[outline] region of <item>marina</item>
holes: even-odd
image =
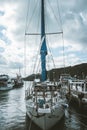
[[[13,89],[9,91],[4,92],[0,92],[0,130],[35,130],[33,129],[38,130],[42,130],[39,128],[32,122],[31,121],[27,116],[26,114],[25,99],[25,85],[24,86],[24,87],[17,89]],[[87,116],[84,114],[79,113],[79,111],[78,111],[72,107],[68,107],[65,111],[65,117],[50,130],[60,130],[58,129],[63,130],[86,130],[87,128]],[[27,86],[29,84],[27,83],[26,83]]]
[[[66,95],[67,99],[68,99],[69,103],[71,103],[75,105],[76,103],[77,108],[81,110],[86,112],[87,110],[87,83],[85,79],[83,80],[76,79],[78,80],[74,79],[76,80],[70,80],[68,86],[69,84],[68,89],[69,87],[69,91]]]
[[[0,130],[87,130],[87,55],[87,38],[86,34],[87,30],[87,15],[86,0],[82,1],[78,0],[77,1],[41,0],[20,0],[16,1],[12,0],[11,3],[5,0],[0,2],[0,64]]]

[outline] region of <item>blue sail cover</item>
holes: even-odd
[[[45,26],[44,13],[44,0],[41,0],[41,48],[40,52],[41,56],[41,65],[42,71],[41,76],[41,80],[44,81],[47,79],[46,66],[46,61],[47,49],[45,35]]]
[[[41,67],[42,69],[41,80],[44,81],[47,79],[46,66],[46,60],[47,50],[45,37],[43,37],[42,40],[43,41],[41,47],[40,54],[41,52]],[[43,38],[44,38],[44,39],[43,40]]]

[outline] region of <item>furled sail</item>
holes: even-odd
[[[45,25],[44,12],[44,0],[42,0],[41,3],[41,48],[40,52],[41,56],[41,66],[42,70],[41,79],[43,81],[45,81],[47,77],[46,68],[46,62],[47,48],[46,43],[45,30]]]

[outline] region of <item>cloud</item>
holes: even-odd
[[[9,67],[13,69],[23,68],[23,64],[19,62],[10,62]]]
[[[47,35],[47,41],[48,51],[50,46],[51,47],[51,51],[53,54],[56,65],[57,63],[57,67],[63,66],[63,52],[65,57],[66,65],[75,64],[82,62],[87,62],[86,56],[87,48],[87,9],[86,4],[87,6],[87,0],[69,0],[63,0],[59,0],[59,6],[60,14],[58,14],[58,5],[57,0],[53,0],[49,2],[49,0],[46,0],[45,8],[46,14],[45,12],[46,20],[46,31],[49,32],[53,31],[54,32],[56,30],[61,31],[61,24],[62,24],[63,30],[63,38],[62,35],[58,36],[59,35],[51,36],[50,34],[49,38]],[[4,69],[3,70],[8,71],[17,71],[18,66],[19,68],[20,66],[23,71],[25,64],[27,64],[28,69],[26,73],[29,73],[29,67],[32,68],[32,61],[34,65],[34,63],[35,59],[40,52],[40,51],[37,50],[40,48],[40,40],[36,40],[35,36],[29,37],[31,36],[27,36],[27,39],[25,39],[25,31],[26,21],[28,2],[30,1],[20,0],[9,0],[1,0],[0,3],[0,55],[0,67]],[[32,0],[29,5],[30,6],[29,11],[31,10],[36,13],[34,14],[30,13],[27,18],[28,22],[31,21],[29,25],[29,23],[26,24],[31,26],[27,26],[27,32],[34,32],[34,30],[37,34],[37,29],[39,33],[40,31],[40,25],[41,27],[40,20],[40,3],[36,0]],[[24,64],[25,56],[25,48],[26,50],[26,63],[25,62]],[[61,22],[59,18],[61,18],[58,16],[61,16],[62,23]],[[56,12],[58,17],[55,16]],[[31,3],[33,3],[31,7],[30,5]],[[36,4],[38,6],[35,8]],[[25,46],[25,42],[27,43]],[[55,8],[52,7],[55,6]],[[49,41],[49,46],[48,44]]]
[[[0,23],[0,54],[3,55],[0,59],[1,63],[0,63],[2,68],[4,67],[4,71],[6,67],[7,68],[9,68],[5,71],[10,71],[8,70],[12,68],[12,64],[13,65],[13,69],[18,68],[16,67],[21,67],[22,69],[23,65],[22,63],[25,63],[23,62],[24,56],[23,57],[24,53],[24,24],[25,26],[24,19],[24,15],[21,13],[25,12],[22,10],[24,5],[24,1],[16,0],[11,0],[10,2],[7,0],[2,0],[4,1],[0,1],[0,20],[1,18]],[[2,65],[3,63],[4,65],[3,67]],[[21,14],[23,15],[20,15]]]
[[[61,4],[62,2],[61,6],[63,7],[61,11],[63,24],[64,34],[66,39],[72,40],[76,42],[76,44],[78,43],[86,45],[87,40],[86,36],[87,30],[86,26],[87,24],[87,18],[86,20],[87,15],[87,11],[85,3],[86,5],[87,3],[87,1],[86,0],[82,1],[78,0],[77,3],[78,3],[77,5],[75,0],[71,0],[70,2],[68,1],[66,2],[62,1]],[[64,11],[65,10],[67,11]]]
[[[0,47],[0,53],[4,52],[5,49],[2,47]]]
[[[0,65],[6,65],[7,63],[7,62],[4,56],[0,55]]]

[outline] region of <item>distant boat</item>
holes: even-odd
[[[11,89],[13,88],[14,84],[13,80],[7,75],[3,74],[4,75],[0,75],[0,91],[12,90]]]
[[[80,109],[87,110],[87,81],[84,79],[85,80],[75,79],[74,80],[70,80],[69,83],[69,91],[66,95],[67,98],[70,104],[71,103],[76,104],[77,108]]]
[[[14,88],[18,88],[23,86],[24,83],[22,78],[20,74],[16,74],[18,75],[14,78]]]
[[[43,130],[47,130],[51,128],[63,118],[65,113],[64,110],[63,103],[64,105],[65,100],[61,98],[58,86],[55,82],[56,81],[52,82],[48,80],[47,79],[46,62],[47,49],[46,42],[45,26],[44,9],[44,0],[41,0],[41,46],[40,50],[41,60],[41,67],[42,71],[41,76],[41,80],[34,80],[31,89],[30,86],[26,89],[25,93],[26,107],[26,112],[30,119],[38,126]],[[30,35],[32,35],[31,33]]]
[[[72,79],[71,75],[66,73],[64,73],[60,75],[59,84],[63,85],[67,85],[70,79],[71,80]]]

